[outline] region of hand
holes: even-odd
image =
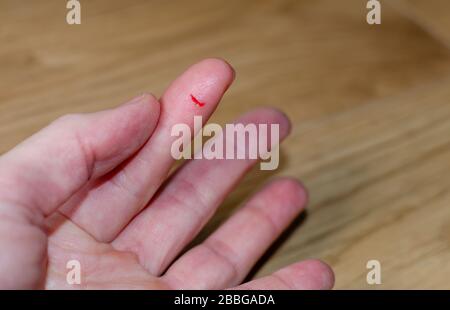
[[[152,95],[143,95],[115,109],[90,114],[64,116],[0,157],[0,288],[44,288],[53,289],[76,288],[99,289],[129,288],[146,289],[219,289],[235,287],[249,289],[330,289],[333,284],[333,273],[324,263],[312,260],[300,262],[284,268],[271,275],[238,286],[255,263],[268,247],[305,206],[307,195],[303,187],[293,179],[283,178],[271,182],[246,202],[242,208],[202,243],[177,258],[180,253],[198,233],[242,176],[255,164],[257,160],[190,160],[166,180],[174,161],[169,151],[174,138],[170,134],[171,127],[177,123],[193,124],[193,115],[202,115],[205,120],[212,114],[222,96],[235,77],[231,66],[220,60],[207,59],[191,67],[171,84],[158,102]],[[282,139],[288,134],[290,125],[286,117],[276,110],[266,108],[252,111],[240,119],[252,123],[279,124]],[[66,263],[71,260],[79,260],[81,268],[81,285],[69,285],[66,280],[67,270]],[[196,94],[206,104],[202,107],[195,106],[190,101],[189,94]]]

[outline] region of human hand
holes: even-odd
[[[174,139],[170,134],[171,127],[177,123],[193,124],[193,115],[202,115],[205,120],[212,114],[222,96],[234,78],[234,72],[226,62],[215,59],[207,59],[191,67],[170,85],[159,101],[150,95],[143,95],[118,108],[85,115],[73,115],[62,117],[0,157],[0,288],[42,288],[55,289],[76,288],[99,289],[131,288],[144,289],[220,289],[227,288],[262,289],[330,289],[333,284],[333,273],[325,264],[314,260],[303,261],[284,268],[271,275],[238,286],[267,248],[306,205],[307,195],[303,187],[293,179],[283,178],[271,182],[246,202],[244,206],[207,239],[178,258],[177,257],[209,220],[219,205],[256,160],[190,160],[166,180],[174,161],[170,153],[170,146]],[[281,139],[288,134],[290,125],[286,117],[276,110],[264,108],[252,111],[241,118],[243,122],[279,124]],[[66,280],[67,270],[66,265],[69,260],[79,260],[81,268],[81,285],[69,285]],[[200,109],[195,107],[189,102],[189,94],[198,94],[206,105]]]

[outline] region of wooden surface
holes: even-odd
[[[223,205],[206,232],[211,230],[231,212],[236,204],[269,178],[278,175],[292,175],[302,179],[311,192],[308,214],[297,222],[261,263],[254,276],[266,274],[286,264],[310,257],[321,258],[332,266],[336,273],[336,288],[433,288],[450,289],[450,70],[448,1],[398,0],[404,3],[382,6],[382,26],[369,26],[365,20],[365,1],[303,0],[259,1],[255,0],[199,1],[94,0],[82,1],[82,25],[70,26],[65,23],[65,1],[51,0],[18,1],[0,0],[0,152],[4,152],[53,119],[65,113],[93,111],[116,105],[146,90],[160,94],[170,81],[188,65],[205,57],[216,56],[227,59],[237,70],[237,78],[212,121],[223,123],[252,108],[262,105],[273,105],[287,112],[294,125],[293,132],[282,148],[282,165],[275,173],[253,171]],[[371,259],[380,260],[382,269],[382,286],[369,286],[366,282],[366,262]]]
[[[421,0],[392,0],[391,4],[395,6],[402,13],[409,18],[413,20],[433,36],[449,46],[450,48],[450,18],[448,17],[449,11],[449,4],[447,0],[429,0],[425,1]]]

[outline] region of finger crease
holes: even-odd
[[[277,224],[275,223],[273,219],[268,212],[265,211],[264,208],[252,205],[249,205],[243,208],[246,208],[248,212],[250,212],[259,217],[270,226],[271,229],[275,235],[279,235],[281,231],[281,230]]]
[[[235,281],[231,281],[233,282],[238,281],[240,273],[239,270],[237,263],[230,259],[230,255],[226,255],[222,254],[222,251],[218,250],[213,244],[209,244],[210,242],[214,242],[217,246],[217,243],[220,247],[225,249],[224,253],[225,252],[226,252],[230,253],[232,257],[234,253],[234,252],[226,243],[220,240],[208,240],[203,243],[203,246],[211,252],[220,260],[223,262],[230,268],[231,272],[231,279]]]
[[[82,156],[84,162],[84,166],[86,170],[86,179],[88,182],[91,178],[93,174],[95,166],[96,158],[95,152],[94,152],[92,148],[87,145],[86,144],[80,136],[78,132],[79,131],[75,131],[74,137],[76,142],[81,150]]]
[[[272,275],[272,276],[283,284],[289,289],[293,289],[295,287],[287,281],[282,277],[279,275],[275,273],[273,274]]]

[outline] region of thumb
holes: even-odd
[[[0,158],[0,288],[29,288],[36,287],[43,276],[46,254],[46,236],[41,226],[42,219],[53,212],[89,180],[104,175],[116,167],[139,149],[150,137],[157,123],[160,111],[158,102],[152,95],[143,95],[120,107],[95,113],[64,116],[20,144]]]
[[[130,102],[117,108],[90,114],[65,115],[20,144],[0,158],[0,200],[32,209],[46,215],[51,213],[89,180],[105,174],[114,168],[134,153],[148,140],[156,125],[159,115],[159,104],[153,96],[147,94],[134,99]]]

